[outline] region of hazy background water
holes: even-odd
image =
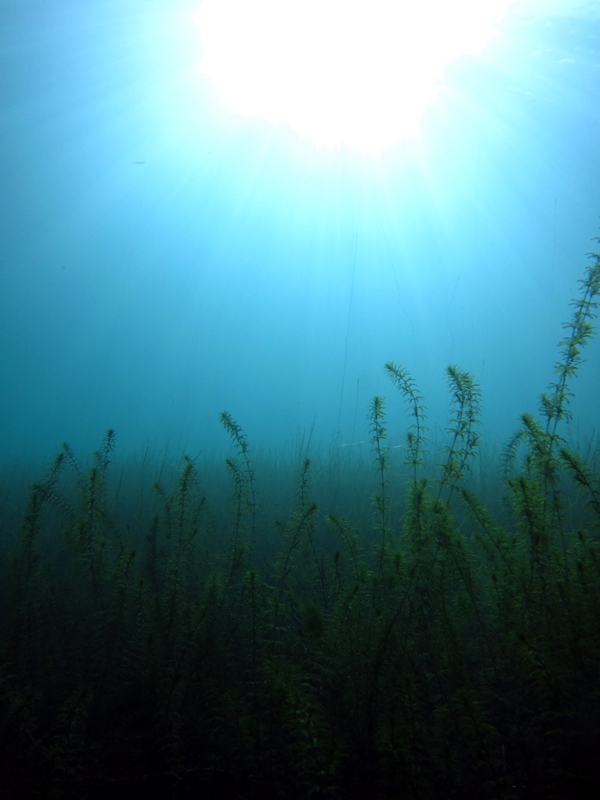
[[[198,74],[198,39],[188,21],[194,2],[5,2],[0,5],[0,426],[0,462],[22,457],[48,460],[63,440],[82,453],[97,447],[106,428],[116,428],[120,452],[133,452],[150,444],[195,454],[229,447],[217,415],[226,408],[242,426],[255,448],[279,448],[304,435],[328,447],[368,441],[367,406],[375,393],[387,396],[391,440],[400,440],[406,425],[401,399],[383,373],[383,363],[391,359],[409,367],[425,398],[432,430],[442,433],[448,405],[444,368],[452,362],[473,373],[482,386],[485,439],[498,447],[515,428],[520,413],[537,409],[537,398],[550,381],[564,322],[600,225],[600,16],[598,3],[548,3],[551,15],[510,16],[481,55],[464,57],[449,66],[441,100],[427,112],[420,139],[374,159],[342,151],[320,150],[283,127],[227,114]],[[577,381],[572,436],[586,441],[595,429],[600,391],[600,345],[592,343]]]

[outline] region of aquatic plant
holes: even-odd
[[[407,404],[409,419],[403,453],[389,447],[385,398],[376,396],[367,409],[373,465],[355,474],[357,488],[370,495],[371,505],[331,508],[318,479],[326,459],[290,458],[288,512],[274,514],[268,463],[254,462],[246,433],[227,411],[219,418],[236,451],[220,468],[228,475],[232,494],[221,508],[214,482],[217,465],[184,457],[172,483],[155,482],[151,506],[131,502],[132,518],[123,511],[123,499],[133,488],[135,475],[116,471],[114,431],[109,430],[87,469],[64,444],[45,476],[31,487],[20,530],[2,565],[5,587],[0,619],[0,792],[7,797],[93,797],[140,792],[157,797],[285,797],[530,798],[594,797],[600,787],[600,689],[598,685],[600,596],[600,482],[591,463],[566,440],[560,424],[568,418],[572,384],[591,336],[600,287],[600,255],[593,255],[567,323],[553,380],[541,398],[539,416],[525,413],[504,452],[503,503],[491,509],[474,489],[470,472],[479,448],[480,391],[474,377],[456,366],[447,367],[450,409],[445,442],[437,451],[427,439],[425,407],[416,382],[407,369],[391,361],[383,368]]]

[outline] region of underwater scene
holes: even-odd
[[[533,0],[410,4],[388,0],[143,0],[0,2],[0,443],[0,797],[5,798],[149,798],[563,800],[597,797],[600,790],[600,342],[600,2]]]

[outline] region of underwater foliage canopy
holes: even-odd
[[[489,800],[595,798],[600,790],[600,482],[597,452],[580,453],[565,439],[560,423],[568,417],[572,385],[593,330],[600,291],[600,255],[593,254],[562,341],[554,379],[541,399],[539,415],[525,414],[503,453],[503,467],[480,460],[480,390],[473,376],[456,366],[446,368],[450,411],[443,445],[434,447],[418,385],[407,369],[390,360],[383,369],[403,399],[408,418],[403,453],[388,444],[387,401],[377,395],[367,409],[372,457],[364,465],[337,455],[308,457],[305,446],[286,464],[262,464],[239,422],[226,410],[219,417],[234,452],[225,459],[223,494],[215,466],[186,457],[168,482],[164,463],[150,491],[143,463],[137,474],[115,461],[115,432],[109,429],[86,469],[65,443],[43,477],[31,487],[20,521],[13,526],[10,502],[0,507],[0,797],[295,798],[446,800],[452,798]],[[282,502],[282,478],[291,485]]]

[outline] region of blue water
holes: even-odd
[[[217,416],[228,409],[256,448],[282,448],[311,433],[314,445],[369,447],[367,408],[374,394],[386,396],[391,440],[401,440],[406,423],[402,400],[384,374],[383,364],[391,359],[409,368],[425,399],[431,428],[442,437],[449,405],[443,369],[451,362],[472,373],[483,389],[483,440],[500,447],[551,380],[563,327],[600,223],[600,3],[574,3],[571,12],[549,17],[509,17],[481,55],[464,57],[449,65],[439,102],[427,111],[420,138],[374,158],[313,147],[283,126],[229,115],[197,75],[198,42],[187,20],[196,4],[179,2],[8,2],[0,1],[0,460],[51,457],[63,440],[81,453],[96,449],[106,428],[116,428],[120,452],[136,451],[149,443],[191,453],[220,451],[231,446]],[[595,433],[600,392],[600,344],[592,342],[574,387],[572,438],[586,442]]]

